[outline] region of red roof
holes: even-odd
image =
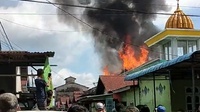
[[[101,80],[105,88],[105,91],[109,92],[110,91],[116,90],[124,87],[131,86],[133,85],[133,81],[126,81],[124,80],[125,76],[111,75],[102,75],[101,77],[100,75],[100,80]]]

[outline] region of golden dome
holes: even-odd
[[[193,23],[191,19],[186,15],[184,14],[182,10],[180,10],[179,5],[178,3],[177,8],[173,15],[171,15],[169,19],[168,19],[166,23],[165,28],[172,28],[187,29],[194,29]]]

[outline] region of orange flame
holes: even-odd
[[[122,61],[123,65],[123,69],[128,70],[130,70],[139,66],[143,64],[147,61],[148,55],[148,50],[143,46],[141,47],[140,45],[140,49],[141,51],[140,56],[135,57],[137,56],[135,56],[135,52],[133,48],[133,45],[128,43],[131,43],[131,37],[129,36],[126,37],[126,42],[124,46],[122,51],[119,51],[119,55]]]
[[[120,52],[119,51],[119,55],[122,61],[123,65],[123,69],[128,70],[130,70],[139,66],[146,62],[147,58],[148,52],[145,48],[141,47],[140,50],[141,50],[141,54],[139,58],[138,58],[134,56],[135,54],[134,50],[133,50],[132,46],[128,45],[125,45],[124,50]]]
[[[103,73],[105,75],[109,75],[110,73],[108,69],[108,66],[106,66],[105,68],[104,66]]]
[[[135,68],[143,64],[147,61],[148,57],[148,53],[149,53],[147,49],[146,50],[145,46],[140,46],[139,49],[140,47],[140,51],[139,56],[135,56],[136,54],[134,53],[136,53],[133,48],[133,44],[132,46],[131,41],[132,43],[131,38],[132,37],[128,36],[127,35],[125,43],[122,49],[123,50],[121,50],[117,53],[119,53],[119,56],[122,61],[122,66],[123,66],[122,70],[130,70]],[[104,73],[104,75],[110,75],[109,71],[107,66],[106,66],[103,71]]]

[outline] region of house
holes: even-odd
[[[82,94],[83,96],[84,91],[86,91],[90,88],[83,85],[79,84],[74,81],[77,79],[71,76],[65,79],[65,84],[62,85],[55,88],[54,87],[55,93],[56,99],[55,97],[56,104],[58,104],[64,108],[68,108],[71,104],[76,103],[78,99]],[[58,105],[57,106],[58,108]]]
[[[26,90],[26,86],[28,74],[28,67],[33,67],[33,68],[37,66],[44,66],[45,61],[47,57],[52,57],[54,56],[54,52],[36,52],[18,51],[0,51],[0,78],[0,89],[2,89],[8,92],[14,93],[22,91],[22,92]]]
[[[200,101],[199,91],[200,91],[199,75],[200,73],[199,69],[200,55],[200,39],[200,30],[195,30],[193,24],[192,20],[180,10],[179,4],[176,9],[173,15],[171,15],[167,22],[164,30],[145,41],[150,50],[150,59],[157,58],[164,60],[168,60],[163,62],[149,66],[141,66],[139,70],[133,70],[129,72],[125,78],[125,80],[129,81],[134,80],[138,80],[139,88],[136,89],[136,97],[133,99],[136,101],[136,105],[145,104],[149,106],[152,112],[156,106],[160,104],[164,105],[167,109],[167,111],[172,112],[178,111],[180,109],[189,112],[194,112],[199,107]]]
[[[90,95],[79,97],[81,98],[77,101],[80,103],[86,106],[91,112],[95,111],[95,103],[98,102],[102,102],[106,104],[107,112],[111,112],[115,105],[113,104],[118,103],[123,103],[126,105],[130,105],[134,101],[130,98],[129,97],[133,91],[132,92],[134,86],[137,86],[137,82],[133,81],[124,81],[125,76],[115,75],[100,75],[99,78],[98,83],[96,89],[96,94],[94,95]],[[124,91],[128,91],[128,93],[124,93]],[[128,101],[126,100],[129,99]]]
[[[30,93],[27,88],[27,79],[30,75],[28,72],[30,67],[34,69],[36,68],[34,67],[43,67],[45,62],[46,58],[52,57],[54,56],[54,52],[37,52],[19,51],[0,51],[0,89],[7,91],[5,92],[10,92],[16,94],[17,94],[20,105],[22,103],[26,103],[28,109],[32,108],[33,105],[34,107],[34,94]],[[19,93],[20,92],[19,96],[17,93]]]

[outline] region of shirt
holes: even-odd
[[[46,91],[45,93],[46,82],[42,79],[38,79],[40,78],[36,79],[35,78],[36,92],[36,98],[39,99],[46,99]]]

